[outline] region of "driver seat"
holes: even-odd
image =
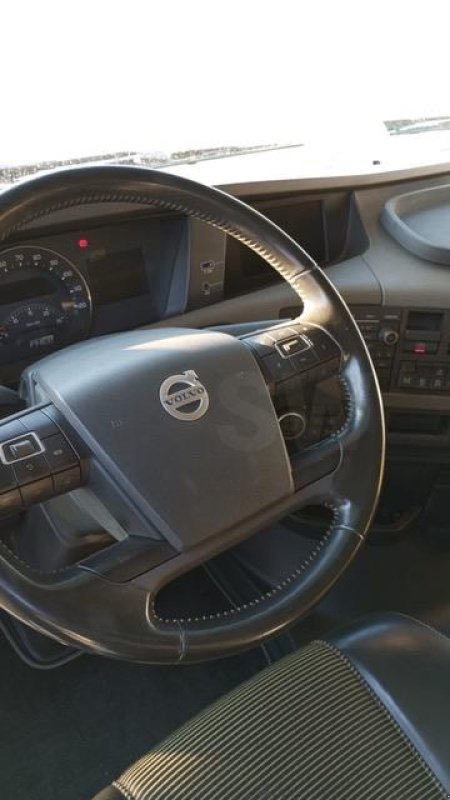
[[[97,795],[96,800],[236,800],[436,800],[450,797],[450,640],[428,626],[399,614],[378,616],[328,635],[269,667],[193,719],[122,774],[118,780]]]

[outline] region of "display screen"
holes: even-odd
[[[139,248],[130,250],[108,253],[103,250],[94,252],[87,262],[91,292],[94,303],[98,305],[106,305],[132,298],[148,293],[148,284],[143,251]]]
[[[322,210],[322,202],[319,200],[290,205],[284,205],[267,209],[262,209],[262,213],[282,229],[305,249],[308,254],[312,256],[317,263],[322,264],[325,260],[325,235]],[[268,266],[257,254],[246,248],[246,254],[243,263],[244,272],[249,275],[260,273],[267,270]]]
[[[324,215],[324,207],[323,200],[315,200],[294,203],[286,202],[277,206],[261,205],[258,209],[303,247],[316,262],[322,265],[328,261],[328,246]],[[276,271],[267,264],[262,257],[231,237],[227,237],[227,264],[225,290],[227,297],[263,286],[279,279]]]
[[[12,304],[47,295],[55,294],[55,289],[52,283],[45,278],[40,276],[26,277],[18,279],[16,274],[12,283],[2,282],[0,290],[0,301],[2,305]]]
[[[412,331],[435,332],[441,330],[443,321],[443,314],[438,312],[419,312],[411,311],[408,315],[408,321],[407,328]]]

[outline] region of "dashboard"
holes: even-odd
[[[15,386],[25,366],[52,352],[79,340],[143,326],[180,325],[196,327],[293,318],[301,309],[298,298],[261,258],[237,242],[204,223],[175,214],[161,214],[134,206],[117,209],[103,206],[60,212],[56,219],[47,218],[45,228],[28,228],[21,233],[20,240],[6,242],[0,251],[0,383]],[[371,353],[378,374],[387,410],[450,413],[450,299],[447,266],[439,265],[403,246],[382,223],[385,208],[398,207],[397,196],[412,192],[414,209],[418,194],[428,198],[433,187],[445,204],[449,174],[436,177],[370,186],[339,187],[331,183],[305,189],[283,182],[273,191],[263,183],[249,195],[243,187],[227,187],[282,227],[312,254],[349,303]],[[432,230],[429,199],[426,203],[427,226]],[[440,210],[440,228],[445,230],[446,221]],[[422,419],[421,431],[427,427]]]
[[[24,366],[56,350],[83,339],[134,328],[184,311],[190,304],[198,308],[215,300],[215,288],[211,273],[215,279],[224,269],[224,245],[213,232],[204,239],[196,235],[196,222],[177,216],[120,218],[111,223],[73,228],[58,233],[53,232],[10,244],[0,251],[0,365],[3,383],[13,383]],[[196,281],[190,258],[195,258],[198,266]]]
[[[220,187],[260,210],[310,251],[345,299],[360,328],[378,374],[386,415],[388,455],[381,514],[395,526],[418,508],[437,507],[448,492],[445,476],[450,475],[450,237],[446,209],[450,208],[450,171],[435,175],[407,175],[402,181],[387,177],[374,184],[361,178],[294,181]],[[249,329],[241,326],[293,319],[302,310],[299,298],[264,261],[239,243],[204,223],[175,214],[157,213],[144,207],[97,205],[64,210],[30,226],[0,247],[0,385],[17,389],[22,371],[43,356],[80,340],[139,327],[175,326],[197,328],[232,325],[241,333]],[[285,437],[290,454],[307,444],[307,436],[318,442],[339,424],[339,400],[334,387],[324,382],[322,396],[308,408],[295,408],[296,418],[308,420],[301,432],[288,430]],[[278,396],[279,416],[291,424],[293,397]],[[417,194],[425,196],[423,214],[418,212]]]
[[[182,216],[135,212],[110,219],[95,218],[72,227],[64,217],[57,226],[8,244],[0,252],[0,365],[3,382],[14,382],[23,367],[56,350],[87,337],[93,337],[149,324],[245,295],[280,282],[280,278],[257,254],[208,225]],[[258,204],[259,209],[305,246],[314,258],[324,266],[353,256],[368,244],[350,192],[338,192],[331,195],[273,198]]]

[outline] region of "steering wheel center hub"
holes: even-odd
[[[160,400],[163,407],[170,415],[177,419],[182,421],[197,420],[204,416],[208,410],[209,406],[209,395],[206,388],[199,379],[197,374],[192,370],[188,370],[180,375],[173,375],[164,380],[160,388]]]
[[[258,512],[263,498],[268,507],[293,493],[292,479],[286,450],[272,402],[263,376],[249,348],[236,338],[223,333],[182,329],[133,331],[84,343],[43,360],[30,369],[30,392],[40,392],[53,402],[91,449],[92,457],[113,482],[127,491],[151,525],[179,552],[227,531]],[[187,357],[192,369],[183,370]]]

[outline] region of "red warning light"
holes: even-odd
[[[427,353],[427,349],[426,344],[422,343],[416,343],[414,346],[414,353],[418,355],[423,355]]]
[[[87,249],[89,246],[89,240],[86,238],[80,238],[78,241],[78,247],[81,249]]]

